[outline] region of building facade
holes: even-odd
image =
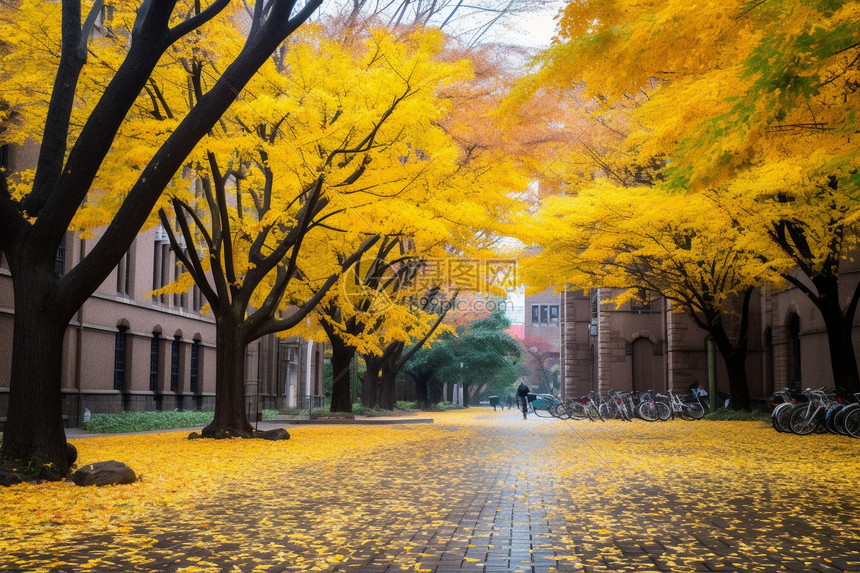
[[[578,396],[593,391],[604,391],[611,388],[624,391],[669,390],[687,392],[691,384],[700,383],[707,387],[707,349],[709,334],[696,325],[688,314],[673,312],[666,299],[656,298],[647,302],[629,302],[619,307],[609,301],[619,294],[611,289],[593,289],[586,291],[570,289],[559,294],[561,340],[560,349],[562,392],[564,396]],[[830,387],[834,385],[825,325],[818,309],[796,288],[781,290],[767,288],[756,291],[751,302],[749,340],[746,368],[751,400],[763,403],[776,391],[789,386],[808,387]],[[860,277],[856,265],[849,265],[839,277],[846,293],[850,293]],[[717,351],[716,368],[717,391],[729,393],[728,378],[724,364]],[[855,317],[854,338],[855,349],[860,341],[860,324]],[[737,315],[727,315],[728,331],[733,332]]]
[[[62,390],[64,418],[68,426],[77,426],[85,413],[187,409],[213,410],[215,394],[215,325],[213,317],[205,312],[205,300],[196,287],[183,294],[151,294],[176,279],[181,272],[162,228],[156,227],[140,233],[119,265],[75,315],[65,335]],[[286,338],[268,336],[249,345],[246,358],[246,399],[250,421],[264,408],[304,407],[323,391],[323,346],[296,337]],[[10,379],[14,307],[12,282],[6,262],[0,257],[0,428],[6,417]],[[86,254],[88,241],[69,232],[57,255],[57,272],[62,273],[73,266]]]

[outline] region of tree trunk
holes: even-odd
[[[443,383],[435,376],[437,375],[431,373],[428,380],[426,382],[426,391],[427,399],[432,406],[442,401],[443,395]]]
[[[831,366],[835,388],[852,393],[860,392],[860,376],[852,339],[852,333],[853,327],[851,318],[846,316],[839,304],[837,295],[819,290],[818,300],[812,300],[819,309],[826,326]]]
[[[62,380],[63,342],[68,318],[56,308],[49,290],[54,283],[52,269],[41,272],[33,266],[13,274],[15,309],[13,327],[12,359],[8,415],[3,437],[2,458],[13,467],[41,478],[56,480],[66,476],[69,472],[66,448],[66,438],[63,425],[61,388]]]
[[[382,356],[378,358],[378,364],[377,371],[381,371],[377,379],[376,403],[383,409],[394,410],[396,402],[396,379],[405,362],[402,358],[405,345],[401,342],[394,342],[388,346]]]
[[[201,431],[203,437],[219,439],[237,437],[250,438],[254,436],[254,431],[248,420],[245,402],[245,358],[247,345],[233,319],[220,317],[216,325],[216,341],[217,345],[216,362],[216,381],[215,414],[213,421]]]
[[[415,396],[416,406],[420,409],[426,409],[430,404],[428,397],[428,386],[427,377],[419,373],[407,371],[407,375],[414,381],[415,387]]]
[[[397,367],[398,361],[392,358],[382,362],[381,375],[379,386],[378,401],[380,407],[384,409],[393,410],[396,404],[396,381],[399,370]]]
[[[710,329],[717,347],[726,366],[730,389],[731,408],[741,410],[749,408],[750,402],[747,375],[745,366],[747,354],[747,339],[745,335],[741,336],[739,343],[733,345],[721,324]]]
[[[372,408],[378,405],[382,407],[380,403],[380,369],[383,362],[382,357],[369,354],[362,355],[366,368],[362,384],[362,405],[368,408]]]
[[[350,372],[351,364],[356,352],[355,348],[345,345],[336,338],[329,337],[332,347],[332,356],[333,378],[330,412],[352,412],[351,383],[351,376]]]

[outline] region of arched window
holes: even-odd
[[[200,339],[196,338],[192,341],[190,363],[189,381],[190,391],[194,394],[199,394],[199,376],[200,354],[200,349],[201,343]]]
[[[115,337],[115,357],[114,380],[114,390],[124,390],[125,385],[127,365],[127,335],[128,327],[124,325],[118,325]]]
[[[171,358],[170,381],[170,391],[175,393],[179,391],[180,367],[180,352],[181,336],[177,334],[171,342]]]
[[[158,392],[159,387],[158,387],[160,375],[160,355],[161,333],[157,331],[153,331],[151,340],[150,359],[150,366],[149,387],[150,391]]]

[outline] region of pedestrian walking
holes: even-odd
[[[517,399],[522,408],[523,416],[523,420],[527,419],[528,403],[527,397],[530,392],[530,388],[522,382],[517,389]]]

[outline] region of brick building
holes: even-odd
[[[131,411],[187,409],[213,410],[215,391],[215,326],[213,316],[201,312],[205,302],[196,287],[186,294],[153,296],[148,293],[173,281],[179,269],[162,228],[155,227],[139,235],[120,264],[76,314],[66,331],[62,388],[64,417],[68,426],[77,426],[85,409],[93,413]],[[304,406],[311,396],[323,394],[323,345],[299,339],[268,336],[252,343],[247,350],[246,392],[250,419],[261,409]],[[8,406],[14,308],[12,282],[5,260],[0,255],[0,428],[5,419]],[[71,268],[87,250],[87,241],[69,233],[57,257],[57,272]]]
[[[559,294],[561,339],[560,350],[562,389],[565,396],[581,395],[593,390],[672,390],[686,391],[694,381],[707,385],[707,333],[696,325],[687,314],[673,312],[666,299],[656,298],[646,303],[629,302],[616,309],[616,304],[605,302],[618,294],[609,289],[594,289],[584,292],[571,289]],[[749,346],[746,366],[751,400],[765,401],[774,391],[798,382],[804,388],[834,385],[830,363],[826,331],[820,313],[798,289],[779,290],[768,288],[758,290],[753,296],[750,312]],[[717,355],[717,390],[728,393],[728,380],[722,359]],[[840,278],[847,286],[853,286],[860,277],[856,266],[844,270]],[[855,348],[860,340],[860,324],[855,320]]]

